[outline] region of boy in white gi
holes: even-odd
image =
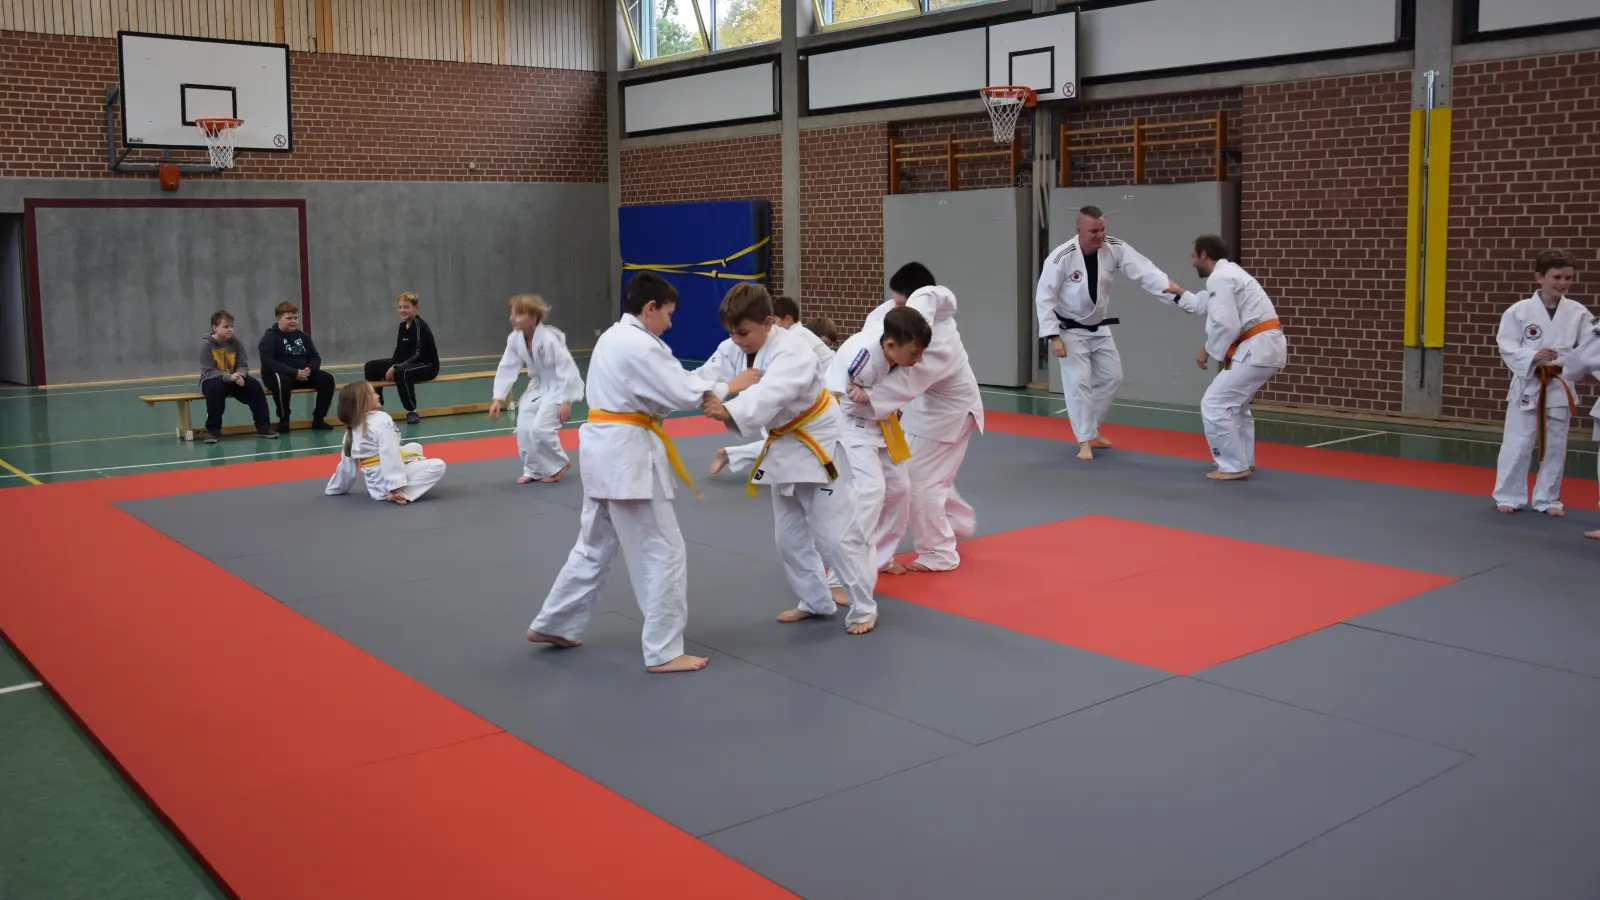
[[[338,397],[337,416],[347,429],[338,465],[325,488],[325,495],[346,495],[359,478],[364,481],[371,498],[404,506],[419,499],[441,480],[446,469],[445,461],[425,457],[422,445],[414,442],[402,444],[398,427],[390,416],[382,410],[376,391],[366,380],[344,385]]]
[[[911,452],[897,413],[878,416],[870,406],[859,406],[849,395],[851,387],[867,393],[892,372],[918,365],[932,340],[932,329],[926,317],[912,308],[899,306],[889,310],[881,320],[870,323],[844,342],[826,374],[825,385],[838,399],[844,419],[843,442],[857,490],[857,529],[867,536],[872,549],[872,572],[888,571],[894,563],[893,555],[905,532],[909,516],[909,487],[908,468]],[[887,484],[894,483],[897,503],[885,504]],[[837,575],[830,572],[830,587],[838,587]]]
[[[490,415],[496,421],[521,371],[526,368],[530,378],[518,405],[515,433],[523,470],[517,484],[536,482],[551,483],[561,480],[569,466],[569,458],[560,443],[559,430],[569,420],[572,402],[584,398],[584,385],[578,367],[567,347],[563,332],[545,323],[551,308],[536,294],[523,294],[510,299],[512,329],[495,376]]]
[[[734,371],[760,371],[759,381],[725,403],[713,397],[704,404],[706,415],[745,435],[768,433],[747,485],[747,494],[755,497],[757,483],[768,484],[772,498],[776,541],[788,582],[800,602],[777,618],[784,623],[833,614],[837,603],[827,584],[823,566],[837,574],[849,605],[846,621],[848,634],[864,634],[875,629],[877,615],[866,534],[856,527],[853,471],[841,448],[843,421],[833,395],[826,390],[815,354],[800,337],[774,326],[770,296],[760,284],[744,283],[727,292],[718,313],[730,337],[698,374],[732,382]]]
[[[1110,448],[1113,444],[1101,436],[1100,428],[1123,378],[1120,356],[1109,328],[1120,320],[1108,317],[1114,273],[1121,272],[1150,294],[1182,294],[1182,289],[1145,257],[1119,239],[1107,235],[1104,214],[1098,207],[1084,206],[1076,217],[1076,236],[1053,251],[1043,265],[1035,297],[1040,338],[1048,339],[1052,354],[1059,359],[1066,408],[1079,448],[1077,459],[1092,460],[1092,447]]]
[[[1195,361],[1203,371],[1213,358],[1223,365],[1203,396],[1201,407],[1204,428],[1216,467],[1207,477],[1216,480],[1236,480],[1250,477],[1254,469],[1255,432],[1250,403],[1255,394],[1287,364],[1286,339],[1270,298],[1250,274],[1227,258],[1227,247],[1217,235],[1202,235],[1192,244],[1191,257],[1196,272],[1206,279],[1206,289],[1198,294],[1184,292],[1176,303],[1188,312],[1205,315],[1206,342]]]
[[[800,324],[800,310],[798,302],[791,297],[781,296],[771,297],[775,324],[801,338],[815,353],[820,370],[825,372],[834,357],[833,345],[825,341],[804,324]],[[714,476],[727,469],[736,474],[751,468],[766,441],[763,434],[764,439],[733,447],[719,448],[710,467],[710,474]]]
[[[755,381],[758,375],[741,376],[730,384],[710,384],[685,371],[659,336],[670,328],[678,293],[661,275],[643,271],[629,282],[623,300],[624,316],[597,340],[590,362],[588,392],[591,410],[579,433],[583,456],[580,475],[584,490],[579,538],[528,631],[527,640],[565,648],[578,646],[593,606],[619,549],[623,555],[637,602],[645,616],[641,637],[646,667],[653,673],[697,671],[709,660],[683,653],[683,634],[687,619],[685,546],[672,506],[674,474],[694,489],[675,447],[660,425],[663,417],[673,411],[700,408],[706,396],[722,397]]]
[[[1576,347],[1590,320],[1588,310],[1565,295],[1575,276],[1576,259],[1565,251],[1546,250],[1535,261],[1535,280],[1540,286],[1534,295],[1512,305],[1502,316],[1497,340],[1500,355],[1512,372],[1503,441],[1499,456],[1493,499],[1501,513],[1512,513],[1526,506],[1529,499],[1527,479],[1531,458],[1539,466],[1532,497],[1533,508],[1552,516],[1565,516],[1560,497],[1571,411],[1576,404],[1570,384],[1562,378],[1557,355]]]
[[[1576,349],[1562,354],[1559,361],[1563,366],[1561,378],[1571,384],[1579,383],[1586,375],[1600,374],[1600,318],[1595,318],[1582,336]],[[1590,412],[1595,420],[1594,438],[1600,442],[1600,400]],[[1600,529],[1583,533],[1586,538],[1600,540]],[[1600,464],[1597,464],[1597,478],[1600,478]]]
[[[912,460],[907,465],[909,496],[897,496],[894,481],[886,483],[885,516],[907,516],[918,557],[905,568],[891,562],[888,573],[948,571],[960,566],[956,544],[976,532],[975,513],[955,489],[955,478],[965,455],[971,433],[983,429],[983,404],[955,320],[957,300],[948,289],[938,285],[928,268],[914,261],[903,266],[890,280],[891,299],[868,316],[868,324],[882,320],[894,306],[906,306],[923,314],[932,324],[932,341],[917,367],[897,369],[884,377],[870,392],[852,385],[848,397],[880,419],[899,410]],[[896,542],[904,533],[904,525],[894,531]]]

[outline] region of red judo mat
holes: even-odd
[[[389,667],[116,508],[117,501],[328,477],[333,461],[327,454],[0,491],[8,563],[0,629],[159,812],[238,897],[437,897],[455,894],[616,898],[673,895],[756,900],[790,894],[683,832]],[[1435,576],[1098,517],[967,541],[958,573],[882,579],[882,592],[971,618],[1176,672],[1188,672],[1275,643],[1448,582]],[[1262,444],[1260,466],[1487,496],[1493,472],[1473,467]],[[1207,460],[1201,436],[1119,426],[1106,430],[1122,449]],[[429,453],[454,464],[515,456],[511,436],[429,445]],[[1066,421],[990,412],[990,430],[1069,442]],[[719,424],[696,416],[668,421],[674,436],[720,434]],[[1061,563],[1063,547],[1074,549],[1071,576]],[[568,430],[562,444],[574,449],[578,433]]]
[[[1092,515],[961,542],[961,566],[952,572],[879,576],[877,593],[1016,631],[1179,674],[1187,674],[1265,648],[1451,583],[1451,578],[1102,516]]]

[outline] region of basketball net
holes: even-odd
[[[202,133],[206,141],[211,162],[214,168],[229,169],[233,166],[236,134],[239,127],[243,124],[243,120],[232,118],[200,118],[195,120],[195,125]]]
[[[1036,99],[1035,92],[1028,88],[1015,86],[984,87],[980,92],[991,119],[993,138],[996,143],[1008,144],[1013,142],[1016,126],[1023,108],[1035,105]]]

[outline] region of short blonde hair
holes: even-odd
[[[550,306],[540,295],[530,293],[513,296],[507,303],[513,313],[533,316],[541,322],[545,320],[550,311]]]
[[[420,307],[420,301],[417,294],[410,292],[403,292],[398,295],[397,302],[408,302],[415,307]]]

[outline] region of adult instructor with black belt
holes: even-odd
[[[1079,447],[1077,459],[1092,460],[1092,447],[1112,447],[1100,434],[1100,428],[1122,379],[1121,361],[1109,327],[1120,320],[1108,317],[1112,280],[1118,270],[1152,295],[1181,294],[1183,290],[1153,263],[1126,243],[1107,235],[1104,213],[1098,207],[1084,206],[1076,216],[1076,236],[1053,251],[1044,264],[1035,297],[1040,336],[1049,340],[1052,354],[1059,359],[1067,412]]]

